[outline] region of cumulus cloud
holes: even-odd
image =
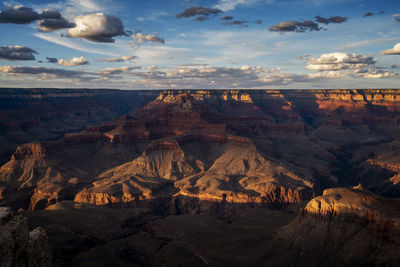
[[[68,29],[67,36],[72,37],[79,38],[83,38],[92,41],[96,42],[100,42],[111,43],[115,41],[114,37],[123,35],[127,35],[124,30],[124,27],[121,21],[118,17],[110,16],[103,13],[97,13],[93,14],[74,17],[74,21],[75,27]]]
[[[40,31],[47,32],[55,31],[60,29],[71,28],[75,26],[75,24],[68,21],[56,10],[52,9],[44,9],[41,16],[42,19],[38,21],[38,28]]]
[[[117,57],[109,58],[101,60],[101,61],[113,63],[117,62],[121,62],[130,61],[138,57],[134,56],[123,56],[121,57]]]
[[[184,12],[177,14],[176,17],[177,19],[183,18],[196,17],[195,21],[202,21],[207,20],[210,15],[216,15],[223,12],[222,10],[216,8],[200,7],[191,7],[185,9]]]
[[[65,66],[73,66],[88,65],[89,63],[88,59],[87,61],[83,56],[79,57],[75,57],[70,60],[60,59],[56,62],[60,65]]]
[[[375,64],[376,60],[372,57],[359,54],[352,54],[337,52],[333,52],[335,53],[324,54],[317,58],[312,58],[308,60],[306,68],[311,70],[324,71],[333,71],[349,69],[359,69]]]
[[[360,77],[368,79],[377,79],[388,78],[392,77],[397,76],[396,74],[390,71],[382,70],[369,69],[365,69],[363,70],[356,70],[353,74],[353,76],[358,77]]]
[[[35,58],[34,54],[38,54],[36,51],[28,47],[22,46],[3,46],[1,47],[0,48],[0,59],[11,60],[35,60]]]
[[[252,88],[273,85],[279,85],[306,81],[310,78],[304,75],[300,75],[283,73],[275,73],[281,70],[278,68],[267,69],[260,66],[256,67],[250,66],[244,66],[235,68],[231,67],[216,67],[204,65],[187,65],[179,67],[165,69],[153,68],[135,72],[132,75],[137,77],[138,79],[133,80],[133,84],[139,87],[160,88],[170,87],[173,88]]]
[[[308,20],[300,22],[301,21],[291,21],[281,22],[280,24],[271,26],[269,28],[270,31],[283,33],[286,32],[299,32],[314,31],[318,31],[321,29],[318,25],[318,24],[312,21]]]
[[[388,49],[381,52],[381,54],[386,55],[400,55],[400,43],[397,43],[392,49]]]
[[[318,73],[312,73],[307,76],[313,80],[322,79],[356,78],[373,79],[391,78],[398,75],[384,68],[375,66],[376,61],[373,57],[357,54],[353,54],[334,52],[336,53],[324,54],[317,58],[313,58],[309,59],[306,68],[312,70],[318,71]]]
[[[12,6],[8,5],[0,12],[0,23],[5,23],[24,24],[28,24],[33,22],[39,19],[40,18],[40,14],[35,11],[31,8],[25,7],[21,5]]]
[[[248,21],[247,20],[243,20],[239,21],[240,20],[233,20],[235,21],[223,22],[220,24],[223,26],[234,26],[232,25],[243,26],[248,27],[248,23],[247,25]]]
[[[363,17],[367,17],[372,16],[375,14],[371,12],[368,12],[364,14]]]
[[[381,79],[393,77],[397,76],[397,74],[390,71],[370,68],[366,68],[364,69],[347,70],[333,71],[329,71],[314,73],[308,75],[309,78],[314,80],[335,79],[353,78],[374,79]]]
[[[347,21],[348,19],[347,17],[337,16],[333,16],[328,18],[320,17],[322,16],[317,16],[315,17],[317,22],[325,24],[336,23],[342,23]]]
[[[145,35],[141,33],[133,34],[132,37],[134,41],[132,46],[136,46],[141,44],[144,42],[160,43],[163,44],[165,43],[165,40],[159,37],[157,32],[154,33],[150,35]]]

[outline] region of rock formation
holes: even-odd
[[[266,261],[270,265],[285,265],[289,263],[332,266],[380,264],[378,265],[399,266],[400,257],[397,252],[400,247],[400,200],[380,197],[369,192],[345,188],[333,188],[324,190],[323,195],[312,199],[300,213],[296,220],[282,228],[275,241],[274,248],[270,252],[272,257]],[[287,257],[283,258],[272,256],[275,250],[285,251]]]
[[[99,125],[88,126],[81,132],[65,133],[64,138],[58,141],[32,142],[18,146],[10,161],[0,168],[0,203],[14,207],[35,210],[65,200],[101,205],[121,204],[136,205],[147,200],[165,199],[172,203],[181,197],[176,203],[185,202],[189,197],[205,202],[221,202],[278,207],[310,199],[327,187],[342,185],[351,186],[361,183],[363,187],[378,193],[399,197],[393,160],[381,165],[380,157],[370,158],[374,150],[394,140],[398,132],[400,94],[394,90],[277,90],[255,91],[224,90],[220,91],[203,90],[191,91],[177,90],[146,93],[142,91],[137,92],[136,106],[143,106]],[[127,93],[93,91],[93,95],[101,98],[109,93],[118,99]],[[50,99],[56,96],[57,92],[38,91],[39,96]],[[77,96],[66,90],[64,97],[80,97],[88,92],[77,91]],[[154,97],[152,102],[144,103],[150,97]]]
[[[34,267],[38,266],[49,267],[51,266],[51,256],[46,233],[42,228],[36,228],[29,233],[27,219],[20,216],[14,216],[9,208],[5,207],[0,207],[0,260],[1,266],[7,267],[18,266],[23,266]]]
[[[171,90],[162,91],[69,90],[5,90],[0,93],[2,108],[0,138],[3,156],[8,154],[8,159],[0,168],[0,205],[7,205],[29,217],[34,226],[43,226],[49,234],[57,264],[80,266],[93,262],[135,264],[159,263],[227,265],[267,265],[274,266],[311,265],[315,266],[378,265],[398,266],[400,241],[399,219],[400,175],[400,92],[396,90]],[[28,234],[27,224],[22,217],[11,215],[10,210],[2,210],[1,229],[9,229],[14,234],[6,234],[7,245],[1,246],[6,264],[24,264],[30,266],[47,266],[48,260],[44,231],[37,229]],[[293,210],[303,207],[297,219]],[[131,209],[117,209],[113,207],[127,207]]]

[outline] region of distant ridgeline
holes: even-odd
[[[400,197],[400,139],[400,91],[392,89],[340,90],[144,90],[137,91],[64,89],[1,89],[0,94],[0,140],[3,165],[0,170],[0,203],[13,207],[35,210],[66,200],[87,204],[123,207],[156,206],[170,214],[188,213],[238,206],[273,207],[280,208],[292,203],[308,200],[328,187],[341,186],[359,186],[385,196]]]

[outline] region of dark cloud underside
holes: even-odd
[[[289,21],[283,22],[277,25],[270,26],[268,30],[275,32],[282,32],[280,33],[287,32],[299,32],[314,31],[318,31],[321,29],[318,25],[318,24],[312,21],[308,20],[300,22],[301,21]]]
[[[75,24],[68,21],[57,11],[53,9],[44,9],[42,15],[41,14],[42,19],[38,21],[38,29],[41,31],[48,32],[66,28],[71,28],[75,26]]]
[[[0,12],[0,23],[4,23],[25,24],[29,24],[39,19],[40,18],[40,14],[35,11],[31,8],[29,8],[21,6],[8,6]]]
[[[325,24],[336,23],[342,23],[347,21],[348,19],[347,17],[337,16],[333,16],[328,18],[320,17],[322,16],[317,16],[315,17],[317,22]]]
[[[224,12],[219,9],[203,7],[191,7],[186,9],[185,8],[184,12],[177,14],[176,17],[177,19],[183,18],[196,17],[195,21],[203,21],[207,20],[210,15],[217,15]]]
[[[0,72],[17,75],[41,75],[39,74],[51,75],[55,76],[57,78],[64,78],[79,77],[87,73],[80,71],[67,70],[63,69],[56,68],[34,67],[25,67],[17,66],[19,67],[5,66],[1,66],[0,68]]]
[[[58,61],[58,59],[56,58],[48,57],[46,58],[48,63],[57,63]]]
[[[41,14],[40,14],[35,11],[31,8],[20,6],[8,6],[0,12],[0,23],[26,24],[29,24],[33,22],[38,21],[38,29],[41,31],[48,32],[57,30],[61,29],[74,27],[74,24],[67,21],[57,10],[45,8]]]
[[[226,26],[231,26],[235,25],[240,26],[249,26],[247,25],[248,21],[244,20],[238,21],[240,20],[233,20],[235,21],[226,22],[222,22],[221,25]]]
[[[221,19],[224,20],[232,20],[233,18],[233,16],[222,16]]]
[[[0,47],[0,59],[11,60],[35,60],[34,54],[38,53],[34,50],[28,47],[20,46],[2,46],[4,47]]]

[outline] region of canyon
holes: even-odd
[[[400,245],[399,227],[400,169],[400,91],[392,89],[292,90],[145,90],[140,91],[53,89],[4,89],[0,94],[0,141],[2,145],[0,175],[0,205],[9,207],[27,218],[32,227],[42,227],[48,232],[54,266],[106,266],[112,262],[115,266],[138,265],[177,266],[186,264],[221,266],[236,264],[250,266],[341,265],[386,264],[396,267],[400,261],[396,252]],[[105,258],[104,251],[109,251],[109,258]],[[284,250],[286,257],[278,257]]]

